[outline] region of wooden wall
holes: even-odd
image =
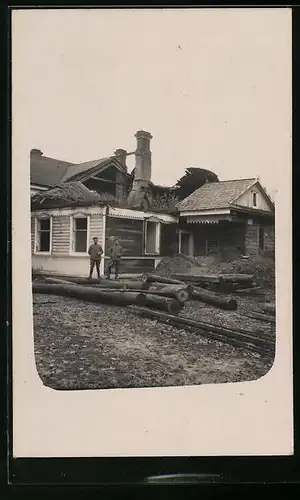
[[[56,215],[52,217],[52,255],[62,256],[69,255],[70,247],[70,215]],[[104,227],[103,222],[103,215],[90,215],[90,240],[88,243],[88,245],[92,243],[92,237],[97,236],[100,244],[102,244],[103,238],[103,231]],[[34,252],[35,226],[35,218],[33,215],[31,218],[31,251]]]
[[[124,249],[124,256],[130,256],[137,257],[143,255],[143,220],[110,217],[106,217],[106,232],[105,236],[106,246],[106,256],[107,254],[107,250],[111,243],[110,237],[118,237],[120,243]]]
[[[35,252],[34,251],[35,237],[35,217],[33,216],[31,216],[31,253]]]
[[[52,253],[56,255],[63,255],[69,253],[70,239],[70,216],[57,216],[52,218]]]
[[[259,253],[267,255],[274,255],[275,251],[275,224],[265,220],[258,219],[253,221],[253,224],[247,225],[246,236],[246,250],[248,255],[255,255]],[[264,250],[259,250],[259,227],[264,227]]]

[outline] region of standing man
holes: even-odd
[[[102,249],[101,245],[98,244],[98,239],[99,238],[95,237],[93,239],[94,243],[89,247],[88,253],[90,257],[90,270],[89,279],[93,278],[92,277],[93,272],[95,265],[97,271],[98,279],[100,279],[100,267],[101,257],[103,253],[103,249]]]
[[[123,248],[119,243],[119,239],[115,238],[112,244],[108,249],[108,254],[111,260],[110,261],[107,268],[107,278],[110,279],[111,271],[114,266],[115,269],[115,279],[118,279],[119,270],[120,262],[123,252]]]

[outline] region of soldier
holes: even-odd
[[[119,239],[115,238],[112,244],[108,249],[108,254],[110,258],[110,262],[108,263],[107,270],[107,278],[110,279],[111,273],[113,266],[115,269],[115,279],[118,279],[120,261],[123,254],[123,248],[119,243]]]
[[[90,270],[89,279],[93,278],[92,277],[93,272],[95,265],[97,271],[98,279],[100,279],[100,267],[101,257],[103,253],[103,250],[100,244],[98,244],[98,239],[99,238],[95,237],[93,239],[94,243],[89,247],[88,253],[90,257]]]

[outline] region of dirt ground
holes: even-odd
[[[274,362],[271,358],[218,342],[201,335],[185,331],[148,319],[142,319],[125,308],[85,302],[70,298],[35,294],[33,302],[35,353],[37,370],[44,384],[58,390],[120,388],[185,385],[248,381],[257,379],[268,372]],[[251,309],[258,310],[262,301],[267,300],[274,301],[274,290],[267,290],[264,297],[236,297],[238,301],[238,308],[237,312],[226,311],[198,302],[191,301],[186,304],[181,314],[193,318],[230,327],[238,327],[262,334],[275,340],[274,328],[268,323],[248,318],[242,315]]]

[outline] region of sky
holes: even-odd
[[[188,167],[200,167],[214,171],[220,180],[258,176],[273,198],[280,185],[281,172],[291,167],[291,17],[289,9],[268,9],[103,9],[99,10],[83,9],[46,9],[20,10],[13,13],[12,36],[12,63],[13,135],[14,131],[14,113],[21,115],[22,133],[28,147],[41,149],[46,156],[77,163],[112,155],[117,147],[132,151],[136,148],[135,131],[142,129],[152,133],[152,180],[157,184],[174,185]],[[128,157],[129,170],[134,167],[134,157]]]

